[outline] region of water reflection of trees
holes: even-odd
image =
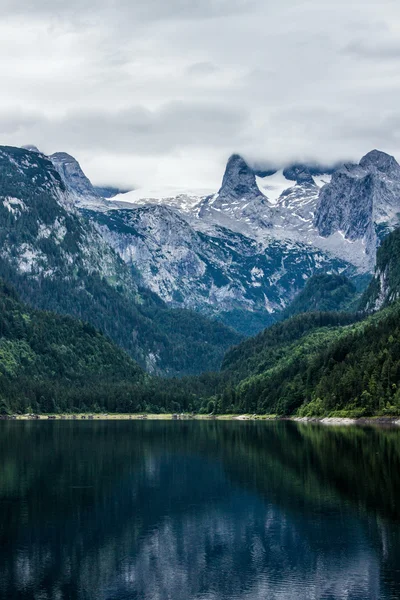
[[[396,492],[399,488],[400,432],[368,429],[330,429],[286,423],[161,422],[7,423],[1,423],[0,520],[0,596],[10,598],[30,598],[41,589],[44,598],[115,598],[134,589],[137,598],[151,590],[155,599],[160,589],[178,600],[204,593],[210,584],[228,599],[240,589],[244,598],[261,598],[286,584],[287,599],[294,595],[300,578],[314,572],[320,591],[330,589],[331,597],[339,597],[339,586],[359,587],[367,579],[376,586],[365,598],[375,598],[383,577],[386,586],[393,586],[394,552],[400,549],[398,530],[392,523],[399,518]],[[343,526],[339,548],[332,541]],[[20,587],[13,597],[13,582],[17,579]],[[321,527],[326,533],[326,543],[321,543]],[[283,577],[295,568],[297,577]],[[371,538],[376,548],[361,542]],[[339,512],[348,507],[345,517]],[[269,579],[262,578],[268,570]]]

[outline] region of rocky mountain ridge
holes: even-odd
[[[397,224],[397,210],[400,206],[399,166],[393,157],[378,151],[372,151],[363,158],[358,165],[348,164],[331,168],[315,165],[293,164],[277,170],[252,168],[240,155],[233,155],[228,161],[220,189],[217,194],[197,197],[183,194],[175,197],[140,198],[140,190],[108,199],[102,198],[83,173],[76,160],[73,169],[69,156],[67,163],[50,157],[61,174],[74,202],[127,264],[139,271],[142,282],[171,306],[191,308],[209,315],[216,315],[246,333],[250,333],[274,320],[276,314],[287,306],[309,277],[316,273],[345,274],[350,277],[366,276],[374,270],[376,245]]]

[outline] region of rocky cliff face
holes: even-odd
[[[240,155],[234,155],[229,158],[219,192],[213,196],[208,197],[202,200],[196,210],[200,219],[211,224],[226,225],[237,231],[241,231],[241,226],[236,227],[232,224],[243,222],[244,229],[251,222],[259,221],[261,227],[270,227],[271,206],[265,196],[258,187],[255,173]]]
[[[91,202],[100,201],[102,197],[98,191],[97,191],[81,169],[80,165],[76,159],[68,154],[63,152],[57,152],[48,157],[59,173],[71,197],[77,204]]]
[[[228,161],[220,189],[218,193],[218,199],[221,203],[225,201],[230,202],[240,200],[244,198],[249,201],[263,197],[257,185],[254,172],[240,155],[232,155]]]
[[[382,152],[374,150],[361,159],[359,164],[346,164],[335,172],[329,185],[324,186],[320,193],[314,223],[320,235],[326,237],[340,231],[346,240],[352,241],[363,240],[367,255],[375,257],[376,247],[387,232],[397,224],[400,210],[400,167],[394,158]]]
[[[140,189],[111,201],[104,199],[85,176],[76,161],[67,155],[57,154],[51,157],[72,200],[94,224],[103,237],[135,272],[142,283],[156,293],[171,306],[191,308],[209,315],[217,315],[244,332],[251,333],[269,322],[285,307],[313,274],[322,272],[345,274],[351,277],[372,272],[375,264],[375,250],[380,241],[397,223],[397,214],[400,209],[400,168],[394,158],[382,152],[372,151],[363,158],[358,165],[349,164],[332,168],[296,163],[277,170],[253,169],[241,156],[233,155],[228,161],[220,189],[216,194],[205,197],[181,194],[176,197],[140,198]]]
[[[38,152],[9,147],[0,147],[0,205],[2,242],[0,256],[16,269],[20,273],[33,278],[58,277],[65,280],[71,277],[74,270],[81,268],[87,273],[98,272],[102,277],[115,279],[124,276],[124,266],[112,250],[93,227],[82,220],[74,207],[68,190],[58,171],[46,157]]]

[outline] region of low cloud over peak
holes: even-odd
[[[301,160],[331,163],[344,158],[358,159],[375,146],[400,157],[399,69],[400,51],[396,26],[400,19],[400,5],[395,2],[367,3],[355,0],[330,3],[262,0],[205,0],[199,4],[186,0],[136,2],[95,0],[39,0],[33,5],[25,0],[18,2],[3,1],[0,28],[0,52],[9,58],[1,64],[0,141],[4,144],[36,144],[46,152],[64,150],[76,156],[94,181],[128,185],[148,185],[156,176],[164,185],[217,187],[226,161],[230,154],[239,152],[255,163],[279,164]]]

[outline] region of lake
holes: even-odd
[[[0,597],[6,599],[64,600],[185,600],[400,599],[400,430],[347,427],[336,428],[290,422],[181,421],[1,421],[0,426]]]

